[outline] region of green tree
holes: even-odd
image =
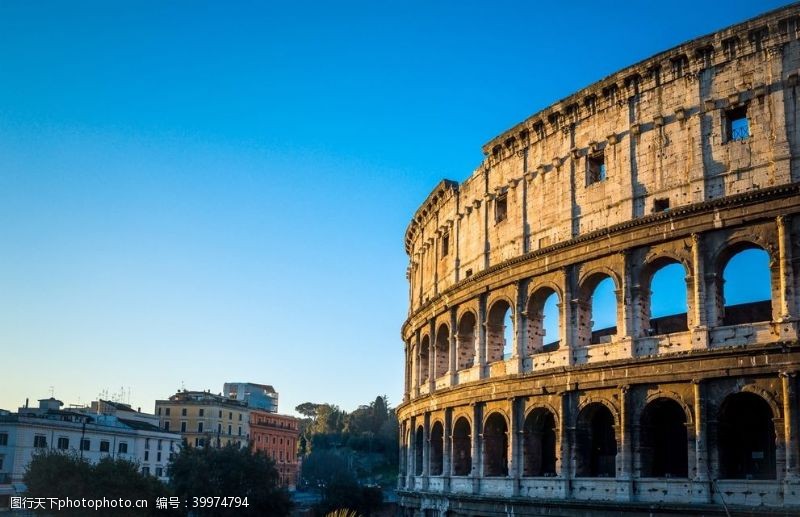
[[[156,478],[141,473],[136,463],[121,459],[105,458],[94,465],[74,452],[65,452],[50,450],[35,453],[27,468],[24,479],[27,488],[26,496],[77,500],[78,499],[141,499],[148,500],[148,510],[133,508],[116,508],[98,509],[78,508],[62,509],[59,513],[70,515],[127,516],[158,515],[165,516],[172,513],[155,509],[155,502],[158,497],[167,497],[171,492]]]
[[[273,461],[264,454],[232,446],[219,449],[213,448],[195,448],[184,446],[170,465],[171,487],[175,494],[192,505],[193,498],[214,496],[247,498],[248,507],[219,507],[207,509],[197,508],[193,509],[193,515],[207,515],[220,516],[235,515],[284,516],[289,514],[292,505],[287,491],[279,485],[279,476]]]

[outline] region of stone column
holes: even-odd
[[[411,385],[410,378],[412,371],[412,355],[411,348],[408,342],[404,342],[404,356],[405,360],[404,377],[404,394],[403,398],[404,402],[409,400],[410,392]]]
[[[622,252],[623,260],[623,273],[620,286],[616,293],[617,303],[617,339],[635,337],[635,327],[634,320],[635,312],[632,298],[631,287],[631,280],[633,276],[632,270],[634,261],[630,255],[630,251]]]
[[[514,327],[513,331],[514,341],[512,349],[512,359],[507,367],[506,373],[509,374],[523,372],[523,363],[526,356],[526,339],[527,317],[525,303],[527,284],[526,280],[517,282],[517,293],[515,306],[512,314]]]
[[[423,450],[422,459],[423,463],[422,474],[423,478],[422,483],[422,489],[427,490],[429,486],[430,468],[430,413],[425,413],[423,423]]]
[[[420,373],[420,333],[418,330],[412,339],[413,339],[412,350],[412,388],[411,397],[419,397]]]
[[[563,479],[562,497],[569,499],[572,475],[574,471],[571,460],[571,448],[575,438],[575,429],[571,421],[570,396],[570,392],[562,392],[560,400],[560,405],[558,419],[558,428],[559,454],[557,470],[557,475]]]
[[[706,302],[705,268],[701,238],[699,234],[695,233],[691,235],[692,243],[692,274],[693,280],[692,305],[693,314],[691,316],[693,323],[691,330],[692,338],[692,349],[706,349],[708,346],[708,326]]]
[[[709,470],[707,444],[706,399],[704,386],[701,380],[696,379],[692,381],[693,389],[694,423],[695,427],[694,431],[695,435],[695,470],[694,487],[692,491],[692,502],[699,503],[711,503],[712,497],[709,475]]]
[[[617,434],[619,446],[618,450],[616,471],[617,475],[617,488],[616,499],[619,501],[628,501],[632,499],[633,491],[631,472],[632,472],[632,455],[631,430],[630,401],[630,386],[621,386],[619,392],[619,402],[620,412],[618,430]]]
[[[782,387],[783,410],[784,430],[784,440],[786,448],[785,456],[786,470],[786,479],[797,482],[800,481],[800,446],[798,443],[798,434],[796,409],[798,406],[797,402],[796,387],[797,380],[795,372],[780,372]]]
[[[487,376],[486,367],[487,332],[486,331],[487,314],[486,301],[486,295],[485,293],[480,296],[479,303],[477,330],[478,335],[475,341],[477,347],[475,359],[475,363],[478,368],[478,378],[484,378]]]
[[[445,415],[443,433],[443,468],[442,472],[443,482],[443,492],[447,494],[450,490],[450,477],[453,475],[452,470],[452,429],[452,408],[447,408],[445,411]]]
[[[450,311],[450,323],[448,375],[449,373],[449,385],[452,386],[456,384],[458,353],[459,352],[457,334],[457,308],[453,307]]]
[[[473,405],[473,422],[471,450],[472,462],[471,476],[473,480],[473,494],[480,494],[480,483],[483,473],[482,442],[483,425],[482,424],[482,403],[477,403]]]
[[[416,419],[413,415],[409,420],[410,429],[408,430],[407,435],[409,437],[409,441],[407,449],[407,462],[406,474],[407,476],[406,487],[413,490],[415,486],[415,481],[416,465],[415,461],[416,457],[416,431],[415,427]]]
[[[428,370],[428,377],[429,389],[428,393],[432,393],[435,391],[436,381],[436,360],[437,356],[436,333],[435,321],[431,319],[430,324],[429,333]]]
[[[776,220],[777,224],[778,242],[778,267],[780,279],[780,317],[779,321],[786,321],[796,318],[794,284],[794,276],[792,266],[792,252],[790,223],[785,216],[778,216]]]
[[[524,412],[524,400],[519,397],[514,397],[510,399],[510,414],[509,447],[510,451],[509,458],[509,477],[512,482],[512,496],[519,496],[520,490],[520,480],[523,468],[522,461],[522,426],[521,424]]]

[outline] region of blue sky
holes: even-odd
[[[86,403],[102,392],[130,391],[130,402],[147,410],[179,388],[220,390],[226,380],[271,383],[280,391],[282,412],[304,401],[331,402],[350,410],[382,393],[395,405],[402,395],[403,353],[398,330],[408,311],[403,232],[412,213],[441,177],[464,180],[481,160],[480,145],[537,110],[617,70],[677,44],[782,5],[778,2],[677,2],[666,7],[655,3],[604,5],[585,1],[558,6],[529,2],[41,2],[0,2],[0,349],[3,355],[0,408],[14,409],[24,401],[54,395],[68,403]]]

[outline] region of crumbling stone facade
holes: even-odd
[[[647,513],[719,513],[723,507],[800,508],[800,437],[798,397],[800,286],[800,137],[799,131],[800,7],[796,4],[674,48],[621,71],[543,110],[486,144],[484,161],[464,183],[442,180],[419,208],[406,232],[410,310],[402,331],[406,351],[405,398],[398,410],[401,430],[400,504],[408,515],[583,514],[588,511]],[[739,306],[725,303],[724,273],[731,259],[750,248],[767,254],[771,299]],[[685,313],[656,318],[651,313],[651,284],[656,273],[675,263],[685,271]],[[593,295],[608,278],[614,285],[616,325],[600,330],[593,325]],[[557,301],[558,336],[545,336],[543,306],[554,295]]]

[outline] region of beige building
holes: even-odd
[[[410,311],[401,333],[405,342],[405,398],[397,410],[401,429],[400,504],[406,515],[584,515],[591,510],[640,515],[719,513],[725,508],[800,511],[800,437],[798,397],[800,290],[800,90],[800,5],[796,4],[676,47],[616,73],[552,105],[485,144],[485,161],[463,182],[442,180],[415,213],[404,238],[409,259]],[[685,312],[656,317],[652,312],[654,280],[667,266],[681,269],[677,287]],[[743,304],[729,302],[730,284],[753,281],[761,274],[766,279],[768,298]],[[728,277],[728,266],[744,252],[766,257],[745,279]],[[553,301],[557,331],[546,334],[545,307]],[[611,300],[605,308],[595,301],[598,288],[611,283]],[[607,311],[613,323],[601,328],[594,322]]]
[[[190,446],[199,447],[207,446],[218,447],[233,445],[240,447],[247,447],[249,443],[249,413],[247,405],[243,402],[207,392],[182,390],[178,392],[167,400],[157,400],[155,406],[156,414],[159,418],[163,430],[180,434]]]

